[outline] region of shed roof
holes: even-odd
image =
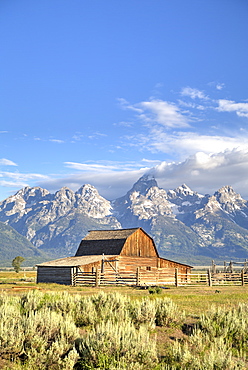
[[[100,261],[102,260],[103,256],[97,255],[91,255],[89,256],[69,257],[46,262],[39,264],[36,265],[39,267],[72,267],[81,266],[89,264]],[[116,257],[117,256],[109,255],[105,255],[106,258]]]
[[[192,266],[184,263],[174,261],[174,260],[167,259],[162,257],[158,257],[161,259],[159,260],[164,260],[168,262],[168,261],[174,263],[184,266],[191,268],[194,268]]]
[[[76,253],[76,256],[95,255],[102,255],[103,253],[106,255],[119,255],[125,243],[127,238],[140,228],[133,228],[131,229],[126,229],[104,230],[94,230],[89,232],[86,237],[82,240]]]

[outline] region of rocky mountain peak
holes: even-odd
[[[37,203],[41,201],[46,199],[50,199],[51,195],[48,190],[38,187],[24,187],[23,189],[19,190],[16,194],[9,197],[0,203],[0,211],[5,212],[9,222],[9,217],[14,215],[18,215],[21,217]]]
[[[71,200],[75,200],[75,195],[73,191],[67,187],[62,187],[60,190],[55,193],[55,200],[63,202],[64,201]]]
[[[89,184],[86,184],[84,185],[77,190],[75,194],[78,195],[88,201],[91,198],[95,196],[100,197],[100,196],[97,189],[93,186]]]
[[[153,176],[145,174],[134,184],[132,188],[127,194],[137,192],[140,194],[145,195],[150,188],[154,187],[158,187],[158,186],[157,182]]]
[[[12,197],[17,199],[22,197],[25,202],[29,202],[30,198],[37,200],[39,200],[47,196],[48,195],[50,195],[49,191],[40,187],[25,187],[19,191]]]
[[[179,197],[184,196],[182,197],[188,196],[192,196],[197,194],[197,193],[191,190],[186,184],[182,184],[182,185],[171,191],[171,190],[167,192],[169,193],[172,198],[175,197]]]
[[[242,199],[240,195],[241,194],[236,193],[231,186],[227,185],[229,186],[224,186],[217,191],[216,191],[214,195],[216,198],[217,199],[222,202],[229,201],[233,200]]]
[[[240,194],[236,193],[231,186],[224,186],[216,192],[215,193],[214,195],[217,200],[220,204],[223,210],[224,210],[231,213],[234,212],[241,210],[245,208],[246,214],[247,212],[247,201],[242,198]]]
[[[74,192],[70,189],[66,187],[64,187],[55,193],[53,201],[51,203],[51,208],[57,215],[61,217],[62,216],[69,212],[71,208],[73,208],[75,204],[75,196]]]
[[[89,184],[84,184],[75,194],[77,199],[76,206],[82,210],[88,215],[93,218],[103,218],[111,214],[111,203],[100,195],[95,187]]]

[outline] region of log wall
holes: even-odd
[[[37,283],[54,283],[67,285],[71,285],[72,272],[73,268],[69,267],[54,267],[42,266],[38,266],[37,275]]]

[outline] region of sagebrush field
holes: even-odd
[[[203,369],[246,369],[248,365],[248,352],[247,348],[248,334],[248,287],[221,287],[217,290],[209,287],[194,288],[168,287],[162,291],[154,289],[142,289],[127,287],[71,287],[53,284],[35,284],[35,271],[16,274],[11,272],[0,273],[0,287],[3,291],[0,295],[0,369],[31,370],[108,369],[168,369]]]

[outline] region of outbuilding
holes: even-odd
[[[97,285],[102,284],[155,285],[188,282],[190,278],[191,266],[159,257],[154,241],[142,228],[134,228],[130,229],[100,230],[91,230],[81,242],[76,253],[75,257],[69,257],[48,262],[37,265],[38,270],[37,275],[37,282],[54,283],[73,285],[93,284]]]

